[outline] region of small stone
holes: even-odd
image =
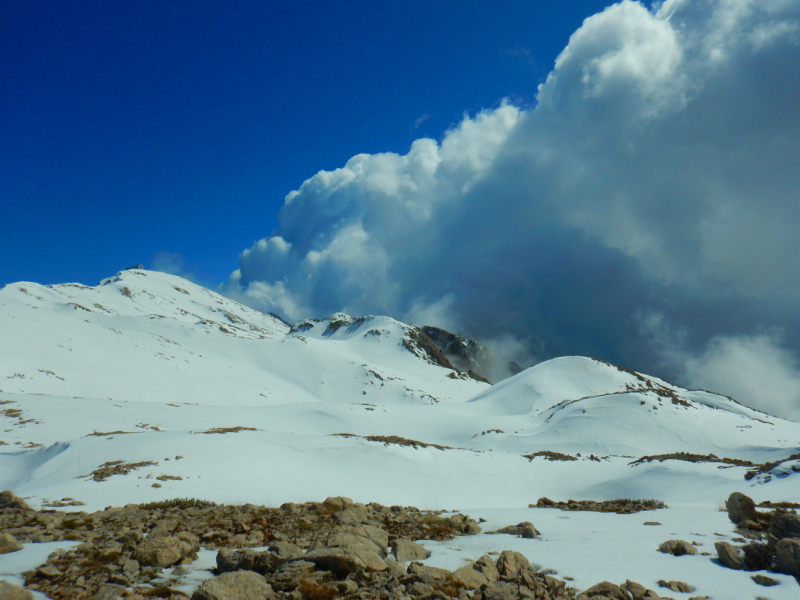
[[[751,578],[756,584],[768,587],[778,585],[779,581],[770,577],[761,574],[757,574],[752,576]]]
[[[694,591],[695,589],[694,587],[684,582],[674,580],[668,581],[662,580],[657,581],[659,586],[669,589],[674,592],[687,593]]]
[[[646,521],[648,522],[644,522],[643,525],[648,526],[660,526],[661,524],[660,522],[654,521]]]

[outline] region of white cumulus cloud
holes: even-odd
[[[524,111],[506,102],[460,121],[441,140],[417,139],[406,154],[356,155],[340,169],[319,172],[288,195],[279,216],[280,229],[241,253],[239,269],[225,289],[260,309],[276,311],[292,319],[344,310],[358,314],[381,313],[412,320],[431,319],[482,339],[515,339],[539,358],[568,353],[593,354],[651,372],[668,363],[642,331],[639,315],[654,310],[686,329],[685,346],[698,359],[664,374],[700,382],[699,369],[722,373],[724,364],[742,362],[745,334],[780,327],[784,351],[800,348],[800,235],[800,176],[796,165],[800,145],[800,0],[669,0],[650,10],[638,2],[624,0],[589,18],[572,36],[539,90],[535,107]],[[773,353],[774,364],[790,369],[784,355]],[[754,385],[736,388],[753,396]]]

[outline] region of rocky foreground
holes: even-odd
[[[481,532],[480,524],[465,515],[443,515],[410,507],[357,504],[342,496],[303,504],[284,503],[279,509],[253,505],[221,506],[209,502],[185,499],[107,509],[93,513],[34,510],[11,492],[0,493],[0,553],[17,551],[26,543],[72,540],[82,543],[71,549],[54,552],[42,566],[25,573],[25,589],[0,581],[0,600],[24,600],[32,597],[30,590],[40,591],[53,599],[112,599],[187,598],[176,587],[201,548],[217,550],[215,577],[207,580],[192,594],[192,600],[332,600],[336,598],[390,600],[436,599],[441,600],[638,600],[662,598],[658,593],[630,580],[619,586],[605,581],[579,593],[550,573],[537,571],[520,552],[490,553],[453,571],[422,565],[429,553],[416,540],[443,540]],[[732,494],[726,507],[732,522],[750,541],[740,548],[721,541],[715,546],[721,563],[730,568],[752,570],[770,569],[800,577],[800,517],[792,509],[779,506],[768,512],[758,511],[752,500],[741,494]],[[695,553],[693,546],[680,540],[668,540],[658,550],[676,555]],[[492,532],[534,537],[540,534],[528,521]],[[659,581],[661,588],[688,594],[694,588],[680,581]],[[569,510],[582,510],[574,503],[557,503],[543,498],[542,504]],[[618,507],[622,501],[610,501],[603,511]],[[593,502],[583,510],[600,510]],[[759,574],[765,586],[771,578]]]

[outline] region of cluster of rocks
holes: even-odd
[[[569,500],[565,502],[558,501],[554,501],[546,497],[541,497],[536,504],[529,504],[529,508],[557,508],[564,511],[575,511],[610,512],[620,514],[631,514],[646,510],[654,510],[668,507],[663,502],[652,499],[614,499],[602,501],[586,500]]]
[[[452,572],[420,564],[429,555],[416,539],[444,539],[481,532],[477,522],[462,514],[445,516],[408,507],[355,503],[341,496],[303,504],[286,503],[278,509],[252,505],[222,506],[195,500],[179,500],[106,509],[92,513],[34,510],[11,492],[0,493],[0,552],[18,551],[24,543],[69,540],[82,542],[75,547],[54,552],[42,566],[23,574],[26,588],[42,592],[55,600],[93,598],[101,600],[187,597],[175,588],[201,548],[218,550],[216,576],[206,581],[192,596],[199,600],[232,600],[278,598],[289,600],[331,600],[335,597],[389,600],[409,600],[413,597],[466,600],[466,589],[474,600],[500,600],[507,597],[552,600],[574,596],[563,581],[535,571],[521,553],[503,552],[496,561],[488,556]],[[3,598],[30,598],[29,591],[11,586]],[[528,532],[527,523],[517,526]],[[163,574],[171,567],[171,577]]]
[[[800,576],[800,517],[795,510],[779,507],[767,512],[760,512],[751,498],[739,492],[733,492],[726,501],[726,510],[731,521],[737,526],[737,530],[743,537],[752,540],[741,547],[722,541],[714,543],[720,562],[728,568],[747,571],[767,570],[792,575],[796,577]],[[761,580],[770,580],[762,575]]]

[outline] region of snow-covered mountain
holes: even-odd
[[[361,501],[463,510],[490,520],[517,513],[541,497],[602,499],[623,497],[658,498],[676,506],[713,508],[732,491],[743,490],[758,500],[800,499],[800,460],[788,461],[747,480],[744,474],[800,451],[800,424],[772,417],[710,392],[690,390],[589,357],[565,357],[545,362],[492,386],[454,368],[444,351],[424,330],[387,317],[338,315],[289,325],[180,278],[152,271],[126,270],[94,287],[72,284],[44,286],[33,283],[12,283],[0,291],[0,489],[11,489],[36,507],[67,497],[84,503],[87,510],[181,496],[233,503],[276,504],[342,495]],[[702,526],[680,517],[672,528]],[[588,569],[586,583],[596,583],[598,570]],[[576,550],[567,544],[562,550],[565,562]],[[559,524],[548,516],[539,530]],[[550,555],[557,568],[560,553]]]

